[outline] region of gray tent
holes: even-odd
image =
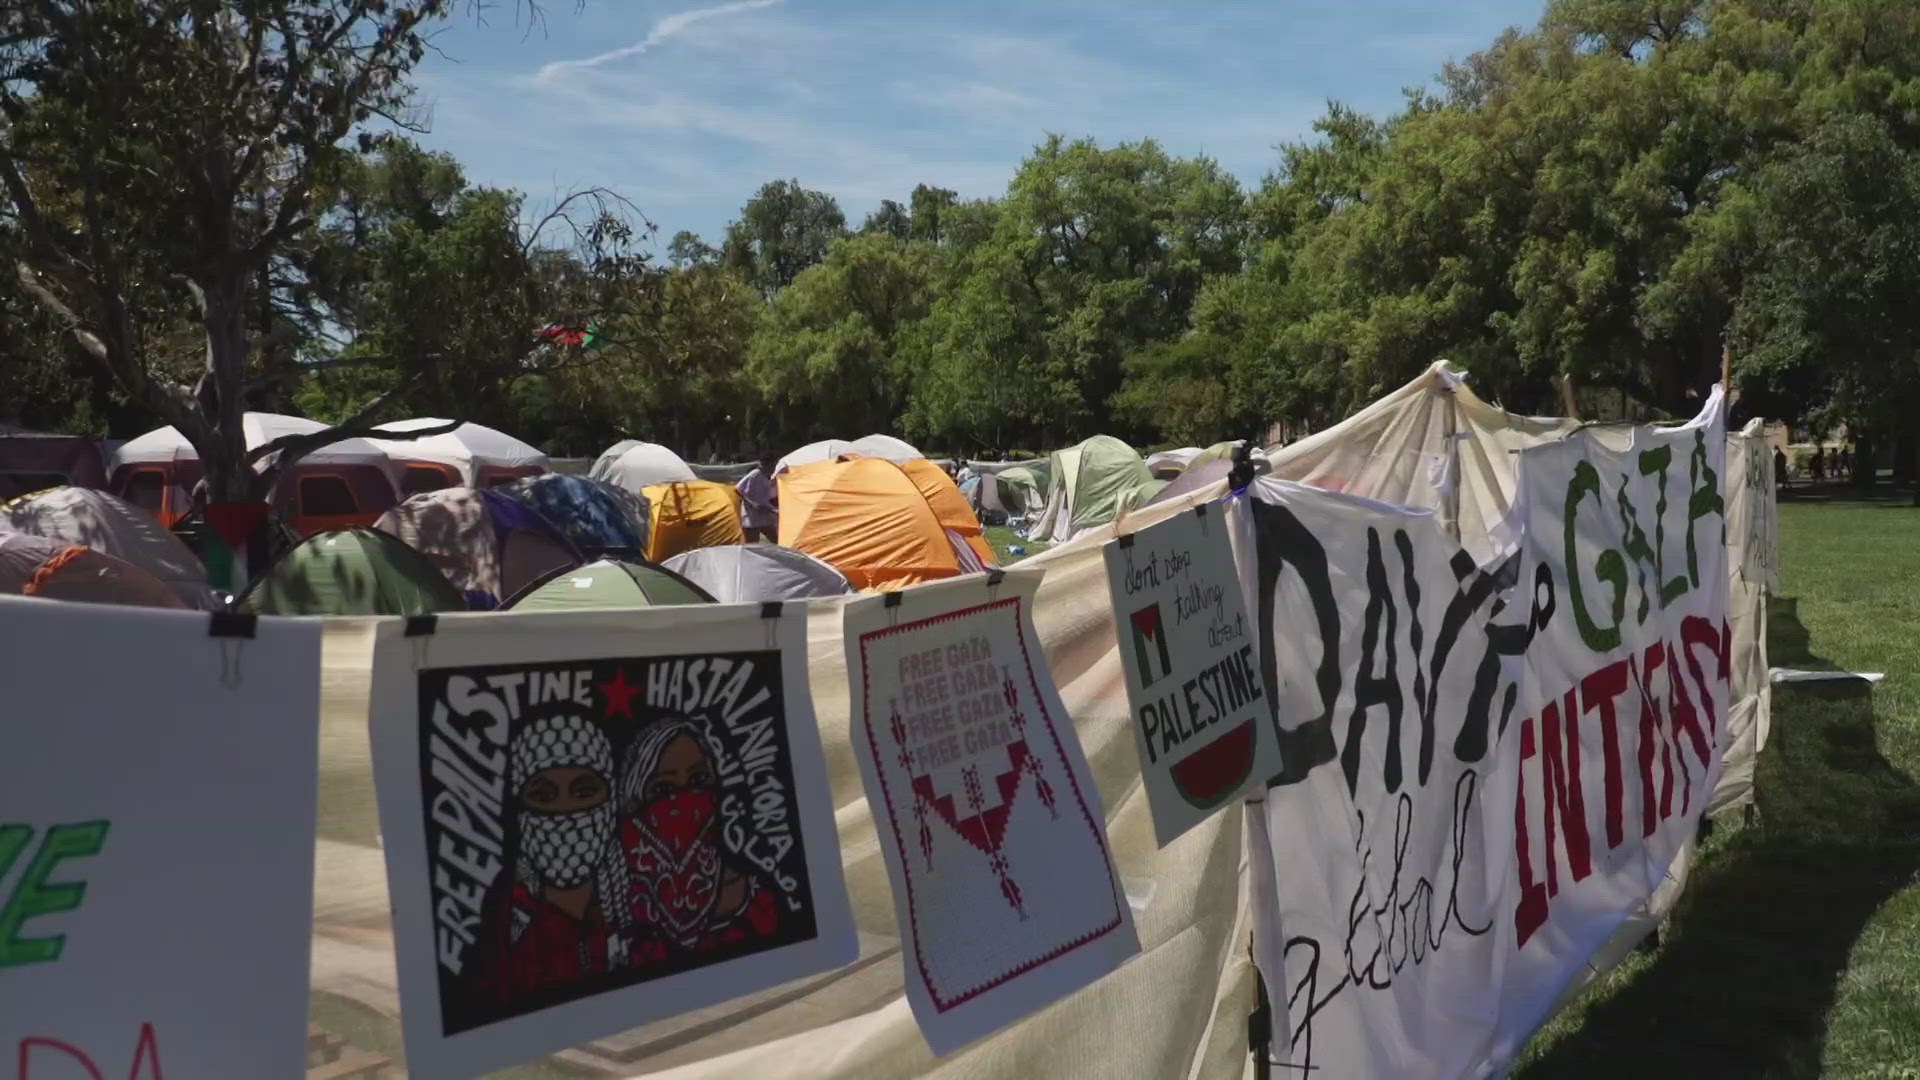
[[[719,546],[692,550],[668,559],[663,565],[687,578],[722,602],[780,601],[850,594],[856,591],[842,573],[827,563],[798,550],[769,544]]]

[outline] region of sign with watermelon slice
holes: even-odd
[[[1163,846],[1225,806],[1254,778],[1276,774],[1281,766],[1270,697],[1259,671],[1258,654],[1235,569],[1227,523],[1216,505],[1205,504],[1107,543],[1104,552],[1139,758],[1159,843]]]

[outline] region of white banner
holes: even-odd
[[[1041,572],[1012,571],[996,586],[977,576],[850,602],[844,613],[848,673],[852,691],[852,743],[893,887],[910,1005],[928,1043],[937,1054],[957,1048],[1093,982],[1138,951],[1131,913],[1108,851],[1102,804],[1032,626],[1030,608]]]
[[[209,615],[0,597],[0,682],[8,688],[0,790],[0,1072],[22,1078],[97,1077],[299,1076],[305,1063],[317,763],[319,631],[317,622],[263,619],[234,637],[210,637]]]
[[[804,609],[765,619],[757,605],[441,618],[433,634],[408,637],[399,621],[383,621],[375,638],[370,729],[392,899],[409,1071],[414,1077],[467,1077],[844,964],[857,954],[819,738],[807,688]]]
[[[1274,1057],[1320,1076],[1439,1077],[1466,1075],[1485,1054],[1493,1029],[1496,901],[1488,877],[1512,851],[1488,841],[1487,831],[1512,818],[1510,805],[1490,804],[1485,789],[1500,732],[1513,718],[1516,689],[1501,661],[1525,647],[1525,638],[1495,632],[1488,622],[1505,582],[1479,569],[1429,515],[1280,481],[1262,480],[1252,490],[1254,612],[1272,647],[1263,650],[1264,676],[1275,686],[1285,741],[1281,778],[1248,813],[1256,955],[1275,1005],[1290,1023],[1275,1028]]]
[[[1262,657],[1282,713],[1284,772],[1250,819],[1257,957],[1274,998],[1287,1004],[1291,1033],[1276,1035],[1275,1058],[1341,1077],[1449,1077],[1499,1074],[1627,919],[1642,914],[1696,827],[1718,775],[1727,702],[1726,543],[1720,484],[1724,469],[1724,416],[1717,396],[1696,423],[1670,430],[1637,429],[1624,450],[1587,431],[1523,452],[1516,515],[1523,548],[1483,569],[1424,514],[1267,480],[1254,488],[1254,614],[1271,646]]]
[[[1140,765],[1159,843],[1163,846],[1224,807],[1251,782],[1261,785],[1281,769],[1272,702],[1259,675],[1257,649],[1220,506],[1207,503],[1109,542],[1103,548]]]
[[[1525,656],[1522,700],[1533,703],[1503,744],[1496,798],[1514,807],[1512,856],[1503,859],[1503,1003],[1493,1059],[1509,1060],[1585,970],[1586,961],[1648,902],[1696,831],[1719,777],[1728,736],[1729,654],[1727,535],[1724,496],[1727,439],[1723,396],[1716,390],[1700,417],[1678,428],[1635,428],[1628,446],[1588,430],[1521,453],[1518,510],[1525,523],[1520,581],[1533,583],[1531,624],[1538,628]]]

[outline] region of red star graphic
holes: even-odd
[[[624,668],[616,668],[615,678],[610,681],[596,683],[605,698],[605,717],[610,719],[617,713],[633,720],[632,701],[642,688],[626,683]]]

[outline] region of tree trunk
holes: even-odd
[[[247,343],[245,328],[245,290],[238,275],[228,275],[226,279],[203,286],[204,306],[203,322],[207,343],[207,377],[200,393],[212,426],[205,445],[196,445],[204,468],[208,502],[226,503],[247,502],[263,499],[266,493],[248,462],[244,428]]]

